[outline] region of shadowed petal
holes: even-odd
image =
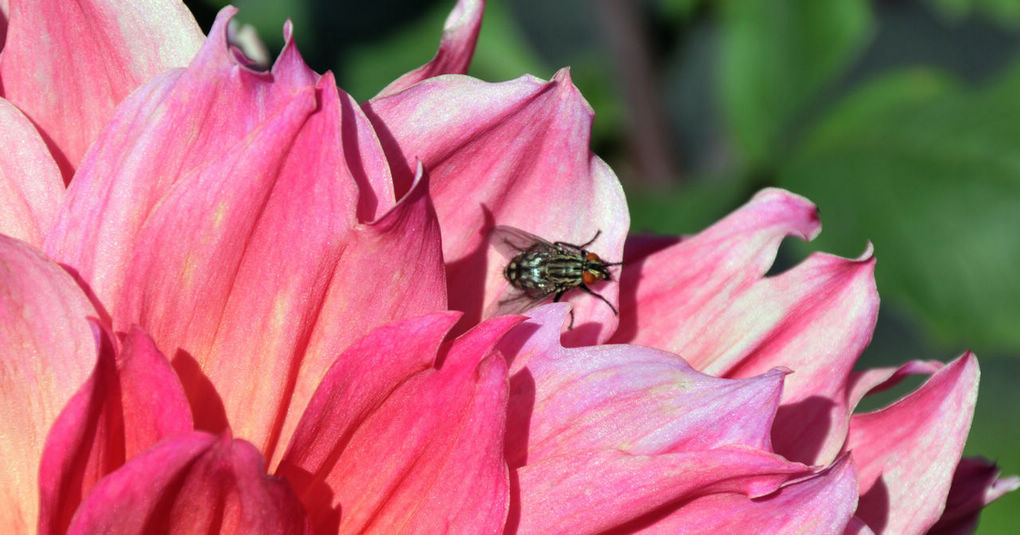
[[[286,482],[265,476],[263,461],[254,447],[243,441],[192,432],[168,439],[135,458],[100,482],[82,504],[68,532],[72,535],[100,533],[125,535],[150,532],[173,533],[202,533],[287,535],[311,533],[303,509]]]
[[[65,181],[69,181],[87,149],[113,114],[114,109],[127,95],[152,77],[168,69],[187,65],[200,46],[203,34],[183,3],[149,0],[129,2],[44,0],[13,2],[9,16],[10,23],[0,63],[0,84],[4,97],[19,107],[42,131],[61,169]]]
[[[763,277],[783,237],[792,233],[810,239],[820,230],[814,206],[802,198],[781,190],[764,190],[748,204],[704,232],[625,265],[621,285],[625,298],[621,305],[622,324],[612,340],[664,348],[685,357],[697,370],[729,377],[753,377],[779,365],[795,370],[787,379],[773,435],[775,450],[790,458],[809,463],[829,463],[842,446],[849,413],[843,391],[854,362],[870,340],[878,309],[878,297],[873,278],[874,261],[870,249],[857,260],[816,253],[795,268],[774,277]]]
[[[589,248],[608,260],[619,260],[629,219],[621,187],[610,169],[589,151],[592,111],[563,70],[547,83],[529,76],[496,85],[460,76],[432,77],[402,91],[362,105],[373,122],[391,162],[398,192],[408,189],[416,162],[421,160],[431,177],[431,193],[443,232],[443,250],[447,265],[451,308],[465,311],[468,324],[482,316],[483,307],[496,304],[507,285],[500,272],[506,260],[488,246],[486,238],[494,223],[512,225],[548,239],[584,244],[600,229],[603,233]],[[569,294],[578,321],[568,336],[572,344],[606,338],[617,320],[609,308],[597,299],[579,291]],[[616,283],[604,283],[592,288],[616,302]]]
[[[36,247],[41,247],[43,238],[55,219],[60,204],[64,197],[64,187],[60,171],[35,127],[19,110],[6,100],[0,98],[0,146],[4,149],[0,154],[0,233],[25,241]]]
[[[519,526],[517,532],[522,535],[531,533],[579,535],[601,533],[678,503],[721,492],[738,492],[751,497],[759,497],[772,493],[791,477],[807,475],[807,467],[760,450],[738,446],[728,446],[712,450],[647,456],[629,454],[613,450],[600,450],[560,456],[518,469],[517,480],[520,491],[520,505],[511,510],[508,527]],[[600,475],[595,483],[591,479],[592,471]]]
[[[424,79],[445,74],[466,74],[474,51],[481,25],[485,2],[484,0],[459,0],[446,19],[440,45],[436,55],[425,65],[403,75],[383,89],[375,98],[399,92]]]
[[[325,468],[324,487],[307,487],[304,497],[310,511],[314,511],[313,525],[324,532],[357,533],[366,532],[394,533],[407,529],[422,533],[495,533],[504,525],[509,500],[506,465],[502,455],[507,391],[506,367],[500,356],[492,353],[493,344],[522,318],[504,316],[479,325],[454,341],[443,345],[437,358],[437,369],[431,366],[399,383],[383,402],[355,422],[357,428],[345,432],[344,442]],[[324,383],[324,389],[335,389],[339,384],[331,379]],[[320,396],[336,395],[337,391],[322,390]],[[369,462],[365,459],[386,459],[383,463]],[[428,351],[420,357],[432,357]]]
[[[43,534],[64,534],[83,496],[104,476],[121,466],[124,461],[166,437],[192,430],[191,414],[179,382],[166,361],[143,332],[134,328],[127,337],[119,359],[115,359],[115,351],[108,335],[98,326],[94,326],[99,354],[95,369],[90,377],[64,408],[49,432],[40,466],[40,509],[39,532]]]
[[[1020,477],[1014,476],[1002,478],[995,464],[979,458],[963,458],[957,466],[946,502],[946,507],[939,521],[927,532],[931,535],[965,535],[973,533],[977,525],[978,517],[982,508],[1006,494],[1020,488]]]
[[[848,456],[844,455],[831,466],[814,477],[784,486],[774,494],[754,500],[740,493],[721,493],[708,495],[683,504],[674,512],[663,518],[646,518],[647,527],[626,533],[654,534],[703,534],[710,535],[745,532],[751,525],[755,533],[769,533],[789,535],[830,535],[842,532],[852,517],[857,501],[856,472]],[[640,521],[635,523],[635,528],[642,525]]]
[[[3,394],[0,398],[0,466],[4,466],[0,480],[0,525],[13,533],[30,533],[37,522],[38,510],[39,465],[47,433],[63,408],[87,378],[96,363],[96,339],[86,318],[98,314],[69,274],[27,244],[0,234],[0,368]]]
[[[856,516],[862,519],[877,533],[913,534],[923,533],[937,521],[943,512],[954,471],[959,461],[972,418],[979,374],[976,358],[969,352],[938,371],[916,391],[885,409],[852,417],[846,446],[858,467],[861,498]]]
[[[511,467],[540,462],[545,459],[593,449],[612,449],[643,455],[711,449],[730,443],[765,449],[770,449],[770,430],[782,389],[784,372],[778,369],[750,379],[720,379],[698,373],[679,357],[654,349],[624,345],[563,349],[559,344],[559,330],[566,317],[566,305],[549,305],[534,310],[530,320],[511,331],[498,347],[505,356],[519,355],[527,358],[527,365],[512,376],[507,435],[507,459]],[[588,486],[600,485],[601,472],[591,471]]]

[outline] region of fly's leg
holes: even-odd
[[[593,243],[601,234],[601,230],[597,230],[594,236],[589,240],[583,244],[579,245],[576,245],[560,241],[553,242],[556,246],[579,250],[583,250],[589,245]]]
[[[584,284],[577,286],[582,290],[589,294],[594,296],[601,300],[608,305],[615,315],[618,315],[618,311],[608,300],[598,293],[593,291]]]

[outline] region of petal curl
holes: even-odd
[[[517,480],[520,491],[520,504],[511,510],[508,527],[523,535],[534,533],[579,535],[601,533],[627,524],[674,504],[721,492],[741,493],[751,497],[759,497],[772,493],[790,478],[809,474],[806,467],[760,450],[737,446],[729,446],[705,451],[645,456],[610,450],[593,451],[553,458],[518,469]],[[600,477],[597,485],[590,485],[590,471],[597,471]]]
[[[851,421],[846,447],[852,454],[859,471],[861,496],[856,516],[863,520],[877,533],[893,533],[902,534],[923,533],[933,525],[943,513],[954,472],[959,461],[970,425],[976,398],[979,372],[976,358],[969,352],[942,368],[917,390],[889,407],[871,413],[854,415]]]
[[[428,63],[403,75],[383,89],[375,98],[399,92],[422,80],[445,74],[466,74],[475,50],[485,5],[485,0],[459,0],[446,19],[438,51]]]
[[[622,345],[565,349],[559,345],[559,330],[566,317],[566,305],[543,306],[532,313],[532,318],[507,335],[498,347],[505,356],[514,358],[516,373],[512,376],[507,435],[507,458],[511,468],[539,462],[549,458],[595,449],[609,449],[644,455],[704,450],[734,444],[769,450],[770,431],[782,388],[784,372],[778,369],[754,378],[736,380],[716,378],[696,372],[677,356],[649,348]],[[601,472],[593,472],[587,486],[600,485]],[[517,357],[527,357],[526,367],[516,368]]]
[[[304,486],[309,482],[297,480],[310,511],[314,512],[313,525],[324,532],[357,533],[368,531],[391,533],[411,528],[420,533],[498,532],[505,522],[509,498],[506,465],[502,454],[507,391],[506,367],[501,357],[492,353],[493,344],[521,319],[503,316],[479,325],[454,341],[444,344],[436,357],[438,369],[431,366],[396,385],[380,404],[353,422],[355,429],[348,430],[318,474],[325,486]],[[321,396],[337,395],[337,384],[333,376],[325,384]],[[348,358],[373,347],[356,349]],[[419,359],[437,355],[427,350]],[[426,337],[434,342],[438,331]],[[414,325],[419,320],[410,320],[403,325]],[[385,327],[377,335],[389,333]]]
[[[775,189],[760,192],[746,205],[704,232],[625,264],[621,282],[621,326],[612,340],[663,348],[681,355],[700,371],[728,377],[749,377],[781,365],[795,371],[785,383],[782,404],[773,434],[776,451],[802,462],[827,464],[840,452],[849,415],[844,388],[854,362],[869,342],[877,316],[878,296],[874,282],[874,261],[870,249],[860,258],[852,260],[816,253],[790,271],[764,278],[781,240],[790,233],[810,240],[820,229],[814,205],[799,196]]]
[[[0,233],[25,241],[36,247],[40,247],[44,236],[56,218],[58,209],[64,197],[64,187],[60,171],[35,127],[22,113],[7,100],[0,98],[0,144],[4,149],[0,156]]]
[[[125,3],[102,0],[67,1],[59,0],[34,0],[13,3],[10,7],[8,32],[0,61],[0,86],[5,97],[16,105],[39,127],[61,169],[65,181],[69,181],[87,149],[113,114],[116,105],[143,83],[165,70],[186,65],[198,50],[203,38],[201,30],[185,6],[181,3],[146,0]]]
[[[756,533],[771,533],[789,535],[828,535],[843,532],[850,521],[857,502],[856,472],[848,456],[844,455],[824,471],[803,481],[786,485],[774,494],[754,500],[740,493],[724,493],[712,494],[683,504],[674,512],[663,518],[648,518],[634,523],[632,534],[665,534],[682,533],[692,535],[700,534],[739,533],[753,526]]]
[[[979,514],[984,507],[1006,494],[1020,488],[1020,477],[1014,476],[1001,478],[999,470],[994,463],[978,458],[963,458],[957,466],[946,502],[946,507],[940,519],[927,533],[931,535],[965,535],[973,533],[977,526]]]
[[[62,409],[88,377],[97,361],[96,340],[86,318],[98,315],[88,299],[69,274],[29,245],[0,234],[0,365],[3,394],[0,398],[0,463],[4,468],[4,475],[0,480],[0,526],[15,533],[29,533],[36,524],[39,504],[39,466],[47,434]]]
[[[101,533],[127,535],[155,531],[166,533],[276,534],[285,535],[311,534],[307,518],[298,500],[285,482],[265,475],[263,460],[253,446],[243,441],[216,437],[198,431],[172,437],[135,458],[102,480],[82,504],[68,531],[70,535]]]
[[[528,77],[494,85],[458,75],[427,79],[403,91],[370,101],[363,106],[379,134],[392,166],[398,192],[408,189],[417,160],[425,166],[431,176],[431,193],[443,232],[443,249],[450,289],[450,307],[465,312],[468,324],[481,318],[484,308],[495,303],[507,286],[500,271],[506,260],[486,245],[487,232],[497,223],[515,226],[551,240],[584,243],[600,229],[603,233],[590,248],[607,260],[618,260],[630,218],[619,182],[608,167],[589,150],[592,111],[571,82],[566,70],[558,72],[549,83]],[[572,345],[606,339],[617,321],[610,308],[595,298],[577,291],[568,298],[576,307],[577,325],[568,335]],[[594,288],[612,302],[616,302],[616,283],[606,283]]]

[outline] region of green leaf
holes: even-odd
[[[738,0],[722,2],[723,16],[721,71],[722,102],[732,135],[747,164],[752,167],[765,166],[773,160],[791,123],[833,78],[841,74],[869,35],[871,28],[871,12],[865,0],[845,0],[834,2],[811,0]]]
[[[959,21],[973,14],[979,14],[988,19],[1007,26],[1015,26],[1020,25],[1020,3],[1015,0],[928,0],[935,7],[937,12],[950,21]]]
[[[894,75],[874,83],[845,100],[808,135],[799,153],[780,171],[780,184],[814,200],[820,207],[825,227],[817,247],[849,255],[859,254],[867,238],[873,240],[879,261],[876,270],[880,293],[885,299],[906,307],[921,321],[936,342],[957,349],[972,347],[979,351],[1014,351],[1020,347],[1020,145],[1020,76],[1012,73],[982,91],[964,91],[945,78],[921,71]]]

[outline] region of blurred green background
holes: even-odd
[[[1020,472],[1020,280],[1020,0],[821,1],[817,0],[489,0],[471,75],[496,82],[529,73],[548,79],[561,66],[571,66],[573,80],[596,111],[593,147],[616,171],[627,189],[635,231],[692,234],[744,202],[759,188],[781,185],[817,202],[825,229],[815,243],[784,243],[778,264],[788,267],[816,249],[857,257],[870,239],[876,248],[878,284],[883,303],[874,341],[861,359],[860,367],[894,365],[910,359],[952,359],[968,348],[978,353],[982,370],[981,392],[966,453],[996,459],[1007,475]],[[428,61],[435,51],[444,19],[455,0],[293,1],[237,0],[240,21],[254,25],[272,52],[280,49],[282,20],[291,18],[300,50],[316,71],[334,70],[341,86],[360,100],[368,99],[397,76]],[[1020,493],[1014,493],[986,509],[977,532],[985,535],[1018,533]],[[197,0],[188,3],[206,31],[223,1]]]

